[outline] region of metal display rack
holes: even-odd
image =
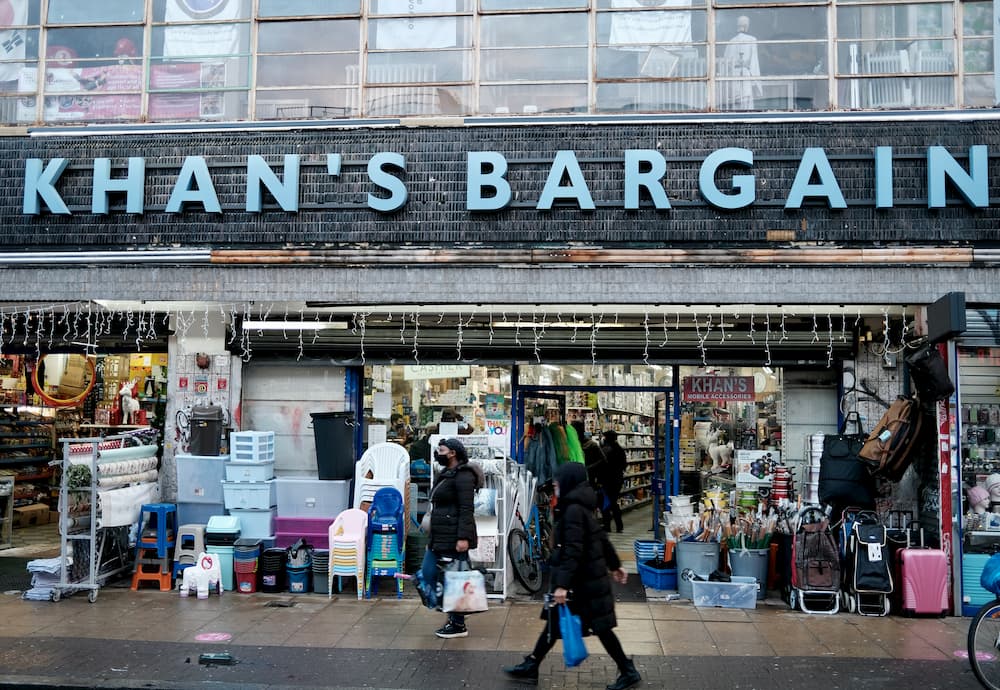
[[[59,582],[53,586],[52,600],[57,601],[64,595],[87,589],[89,602],[95,603],[100,588],[110,578],[131,568],[128,556],[128,526],[98,528],[98,459],[100,455],[99,444],[118,437],[82,439],[61,439],[63,453],[59,503],[60,509],[59,523],[61,564]],[[69,472],[72,465],[88,467],[90,472],[89,483],[83,486],[69,486],[76,474]],[[71,444],[77,447],[89,445],[89,452],[75,454],[76,463],[71,461]],[[85,512],[71,512],[71,506],[79,506],[82,501],[88,505]]]

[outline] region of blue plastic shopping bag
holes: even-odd
[[[568,668],[576,667],[584,661],[588,655],[583,639],[581,621],[579,616],[572,614],[567,605],[563,604],[559,606],[559,616],[560,632],[563,642],[563,652],[565,663]]]
[[[988,559],[981,572],[980,584],[983,588],[997,596],[1000,596],[1000,553],[993,555]]]

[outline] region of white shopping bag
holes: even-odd
[[[487,611],[488,608],[484,577],[481,571],[475,570],[445,570],[444,575],[444,585],[442,611],[452,613],[467,614]]]

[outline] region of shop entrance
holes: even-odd
[[[658,540],[661,528],[658,517],[664,507],[664,497],[669,493],[676,493],[679,487],[678,444],[676,421],[679,417],[677,389],[674,385],[585,384],[581,385],[531,383],[512,385],[512,456],[520,463],[525,463],[530,444],[540,442],[533,437],[553,422],[564,427],[579,421],[587,434],[600,444],[605,431],[614,431],[627,460],[618,502],[624,518],[634,509],[651,506],[650,528]]]

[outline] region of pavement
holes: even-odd
[[[128,580],[109,583],[90,604],[84,590],[55,602],[26,601],[16,591],[0,595],[0,688],[197,688],[282,690],[293,688],[350,688],[416,690],[463,688],[514,690],[528,686],[507,680],[499,670],[528,654],[542,628],[539,603],[516,591],[504,602],[492,600],[490,611],[468,618],[470,637],[443,641],[432,634],[445,617],[422,607],[408,583],[400,600],[385,579],[379,596],[358,601],[349,579],[342,594],[228,593],[203,600],[154,589],[128,590]],[[811,615],[792,610],[777,597],[758,602],[755,609],[700,608],[656,590],[633,586],[618,589],[617,634],[643,676],[640,688],[916,688],[977,688],[964,652],[970,618],[863,617],[855,614]],[[585,639],[591,655],[580,667],[566,669],[559,643],[542,665],[539,688],[601,689],[614,680],[617,670],[596,639]],[[649,538],[647,516],[633,515],[622,534],[611,535],[631,578],[637,578],[631,547],[634,538]],[[15,548],[0,555],[50,557],[51,535],[15,530]],[[228,653],[232,664],[200,663],[201,656]]]
[[[93,688],[391,688],[395,689],[498,688],[509,690],[524,686],[504,679],[500,667],[518,662],[531,648],[542,627],[538,603],[519,599],[494,604],[490,611],[468,618],[469,637],[443,641],[432,634],[444,615],[425,610],[415,598],[380,597],[359,601],[347,591],[329,598],[322,594],[227,593],[202,600],[156,590],[106,587],[91,604],[83,591],[55,602],[31,602],[13,593],[0,598],[0,687]],[[808,615],[791,610],[779,600],[764,601],[754,609],[697,608],[684,600],[618,604],[618,634],[643,676],[642,688],[805,688],[971,688],[976,682],[962,654],[969,618],[865,618],[856,614]],[[603,688],[616,677],[615,667],[596,639],[586,638],[591,657],[576,669],[565,669],[559,644],[542,665],[541,688]],[[232,665],[198,663],[205,653],[230,654]]]

